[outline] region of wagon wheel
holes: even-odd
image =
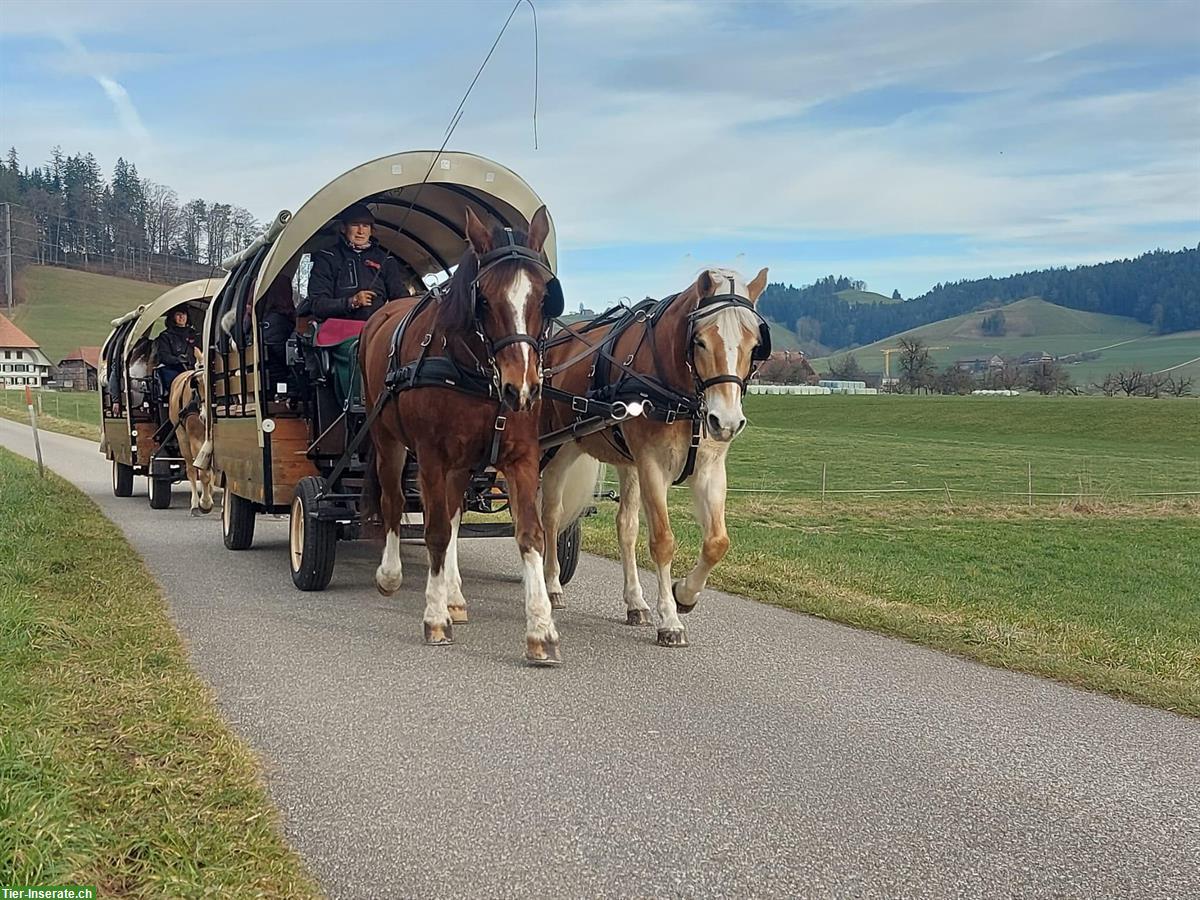
[[[149,477],[149,506],[154,509],[165,509],[171,506],[173,480],[169,478]]]
[[[581,540],[581,519],[576,519],[573,523],[560,533],[557,539],[557,549],[560,568],[559,581],[564,586],[570,582],[574,575],[579,561]]]
[[[114,460],[112,471],[112,486],[114,497],[132,497],[134,473],[133,467]]]
[[[317,591],[325,589],[330,582],[335,561],[338,526],[335,521],[318,519],[319,495],[325,491],[325,479],[315,476],[307,476],[297,484],[290,510],[289,547],[290,566],[293,583],[302,591]]]
[[[228,486],[223,493],[222,518],[222,529],[224,545],[231,550],[246,550],[252,545],[255,523],[255,510],[251,501],[237,495]]]

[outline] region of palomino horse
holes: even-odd
[[[198,457],[205,442],[205,415],[203,398],[207,395],[206,374],[203,368],[182,373],[172,381],[169,397],[169,418],[175,425],[175,431],[181,455],[184,460],[191,489],[191,512],[193,516],[205,515],[211,512],[213,507],[212,490],[212,472]]]
[[[617,467],[621,481],[617,524],[624,575],[624,597],[629,625],[651,624],[635,561],[639,501],[644,507],[649,528],[649,544],[658,579],[658,643],[672,647],[687,646],[687,634],[678,614],[692,611],[712,569],[725,555],[730,544],[725,525],[726,455],[731,442],[747,424],[741,406],[746,382],[756,362],[770,355],[770,331],[754,307],[768,280],[765,267],[748,285],[734,270],[705,270],[689,288],[660,302],[645,301],[631,309],[572,327],[552,340],[546,351],[547,393],[583,396],[603,402],[643,400],[647,412],[614,428],[561,447],[543,472],[542,519],[547,534],[553,536],[580,511],[567,497],[580,497],[579,485],[594,477],[595,469],[581,464],[583,454]],[[690,482],[703,540],[700,558],[684,579],[672,582],[671,567],[676,548],[667,508],[668,487],[683,480]],[[589,411],[581,405],[547,399],[542,407],[543,433],[561,429]],[[556,608],[563,608],[556,542],[550,539],[546,559],[547,589]]]
[[[541,251],[550,229],[544,206],[534,215],[528,233],[485,226],[468,208],[466,219],[468,246],[444,295],[432,291],[418,301],[392,302],[369,320],[360,340],[360,364],[364,375],[365,401],[376,417],[369,427],[375,454],[364,496],[376,495],[387,539],[375,583],[382,594],[391,595],[402,583],[399,535],[405,504],[402,475],[409,450],[417,455],[429,567],[423,623],[426,644],[451,644],[454,624],[467,621],[457,558],[457,543],[465,493],[473,473],[491,464],[504,473],[513,514],[516,540],[523,561],[526,620],[526,660],[539,666],[559,663],[558,637],[543,576],[544,535],[537,507],[539,465],[537,401],[541,390],[541,342],[546,319],[562,312],[562,295]]]

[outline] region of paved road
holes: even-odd
[[[570,591],[574,607],[559,618],[566,664],[556,671],[524,668],[518,562],[509,541],[471,541],[461,553],[473,623],[455,631],[460,643],[443,650],[421,646],[419,621],[425,569],[421,547],[405,547],[406,587],[393,600],[381,599],[372,588],[373,548],[343,545],[333,585],[321,595],[296,592],[286,574],[284,521],[261,520],[254,549],[234,555],[222,547],[217,519],[189,519],[181,489],[171,511],[150,511],[144,496],[119,501],[110,495],[110,471],[92,443],[50,434],[42,436],[48,463],[90,495],[123,529],[166,591],[171,615],[230,723],[260,754],[287,833],[332,897],[822,897],[1200,897],[1200,723],[712,592],[689,619],[690,649],[658,649],[653,630],[624,627],[617,564],[586,557]],[[0,419],[0,444],[29,453],[29,431]]]

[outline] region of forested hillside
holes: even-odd
[[[802,288],[781,284],[769,284],[759,304],[767,316],[794,327],[803,345],[834,349],[870,343],[903,331],[994,304],[998,306],[1024,297],[1039,296],[1052,303],[1079,310],[1129,317],[1151,326],[1159,334],[1200,328],[1200,247],[1171,252],[1158,250],[1130,259],[1089,266],[1034,271],[1005,277],[963,281],[937,285],[924,295],[902,303],[849,305],[837,294],[859,284],[848,278],[830,276]]]

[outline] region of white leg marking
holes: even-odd
[[[557,642],[558,636],[552,617],[551,608],[543,573],[544,564],[542,554],[533,549],[521,555],[524,566],[523,575],[527,624],[527,638],[543,641]]]
[[[400,543],[398,534],[388,529],[381,563],[377,569],[376,576],[377,585],[381,591],[389,595],[395,592],[402,585],[402,563],[400,555]]]
[[[620,502],[617,517],[617,531],[624,577],[624,600],[628,611],[639,610],[649,611],[643,593],[636,556],[636,547],[639,530],[640,484],[635,470],[630,467],[619,467]]]
[[[458,607],[465,607],[466,602],[462,589],[462,577],[459,569],[458,556],[458,537],[462,514],[460,509],[451,520],[451,533],[445,559],[446,584],[448,593],[448,605]]]

